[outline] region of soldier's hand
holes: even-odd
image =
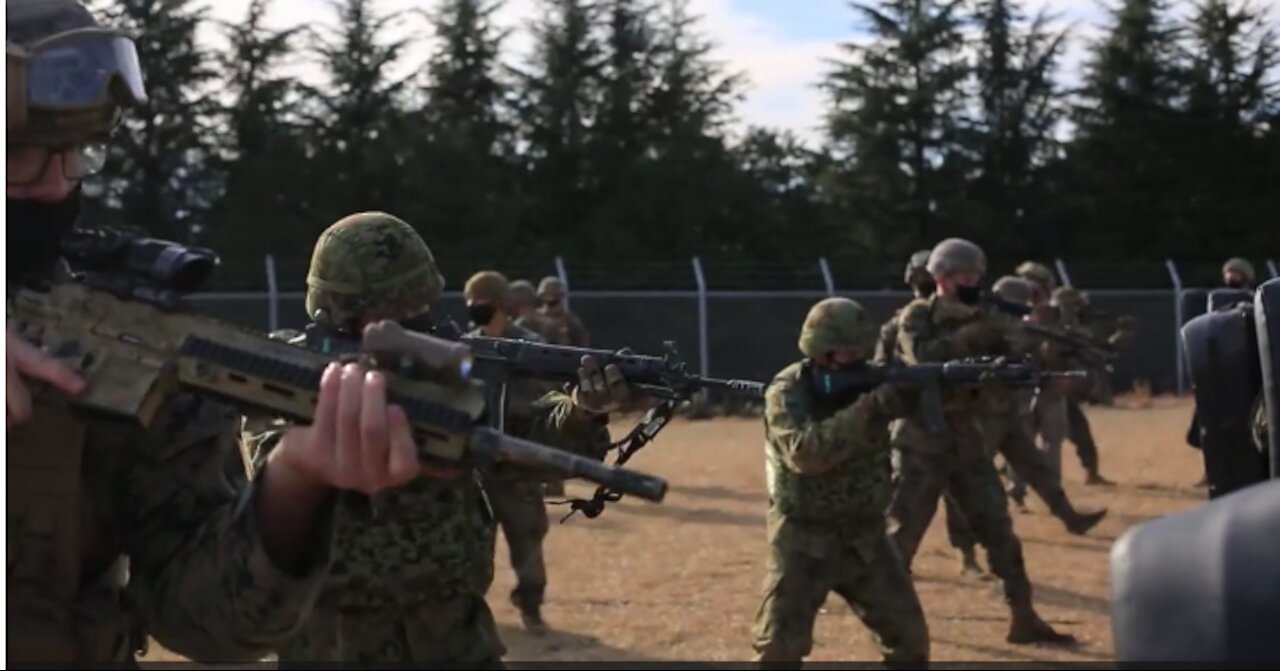
[[[407,417],[401,407],[386,403],[387,381],[382,373],[366,370],[357,364],[331,364],[322,377],[314,423],[309,426],[292,428],[282,438],[271,459],[316,484],[370,494],[405,484],[421,474],[446,477],[455,474],[450,471],[428,471],[420,465]]]
[[[75,395],[83,392],[86,382],[69,368],[11,331],[6,331],[6,387],[7,429],[30,420],[32,412],[32,400],[23,378],[28,377],[48,383],[66,394]]]
[[[629,402],[631,394],[630,388],[617,365],[610,364],[601,369],[599,362],[590,356],[583,356],[579,370],[579,382],[572,395],[575,405],[591,413],[603,414],[618,410]]]

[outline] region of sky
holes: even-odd
[[[717,58],[747,77],[746,99],[737,109],[738,126],[759,125],[790,130],[811,142],[819,138],[823,98],[816,85],[828,68],[827,61],[839,55],[839,42],[857,39],[861,34],[857,19],[846,0],[691,0],[692,11],[703,18],[702,28],[718,47]],[[1101,0],[1028,0],[1031,12],[1045,7],[1061,26],[1072,25],[1074,38],[1063,62],[1066,81],[1076,80],[1087,42],[1095,36],[1106,14]],[[524,27],[536,17],[536,0],[506,0],[496,19],[504,27],[515,29],[507,45],[508,57],[517,63],[531,46]],[[275,0],[269,23],[280,25],[333,21],[333,11],[325,0]],[[422,37],[406,58],[407,66],[424,61],[431,45],[425,25],[418,16],[409,14],[396,30]],[[231,21],[243,19],[248,0],[217,0],[211,3],[213,17]],[[374,0],[377,11],[428,10],[435,5],[435,0]],[[1280,21],[1280,0],[1259,0],[1270,9],[1272,21]],[[1174,0],[1185,7],[1189,0]]]

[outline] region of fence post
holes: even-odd
[[[1184,349],[1181,334],[1184,313],[1182,301],[1183,285],[1175,263],[1172,259],[1166,259],[1166,266],[1174,289],[1175,315],[1175,329],[1176,381],[1178,396],[1184,395],[1185,387],[1185,360]]]
[[[819,266],[824,282],[826,291],[828,296],[835,296],[835,288],[833,276],[828,262],[825,257],[819,257]]]
[[[1055,260],[1055,264],[1063,286],[1067,288],[1072,288],[1073,285],[1065,264],[1061,258]]]
[[[570,310],[570,285],[566,267],[562,256],[557,255],[554,260],[557,275],[565,287],[565,295],[563,299],[564,306],[566,310]]]
[[[700,371],[703,376],[709,376],[709,350],[707,310],[707,287],[702,265],[699,256],[693,256],[692,265],[698,293],[698,323],[699,339]]]
[[[265,268],[268,292],[268,317],[269,333],[278,330],[278,295],[277,276],[275,262],[273,255],[269,253],[265,255]]]
[[[1276,262],[1272,259],[1268,259],[1266,263],[1269,270],[1271,274],[1272,278],[1280,277],[1280,269],[1277,268]]]

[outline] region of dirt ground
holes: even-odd
[[[766,554],[762,429],[758,419],[675,421],[630,465],[668,478],[672,487],[665,503],[658,505],[629,500],[614,504],[594,521],[577,516],[557,525],[566,508],[551,507],[552,527],[546,549],[550,588],[543,614],[554,631],[541,639],[527,635],[506,596],[514,584],[504,543],[498,546],[497,577],[489,596],[512,661],[647,661],[668,660],[743,661],[751,656],[751,623],[760,600]],[[1140,402],[1122,398],[1117,407],[1087,409],[1100,446],[1103,474],[1117,482],[1115,487],[1086,487],[1073,448],[1064,450],[1064,479],[1073,502],[1080,508],[1109,507],[1110,515],[1086,537],[1070,536],[1037,499],[1030,500],[1030,513],[1013,513],[1040,612],[1054,626],[1075,634],[1081,645],[1072,649],[1009,645],[1003,641],[1007,620],[996,583],[960,576],[939,513],[915,561],[914,576],[930,627],[933,659],[949,661],[1097,661],[1110,659],[1113,651],[1109,619],[1108,553],[1113,542],[1128,528],[1150,518],[1197,505],[1205,493],[1194,486],[1203,471],[1198,454],[1183,443],[1192,405],[1186,400],[1160,398]],[[833,594],[817,619],[813,661],[878,660],[870,634],[845,604]],[[589,494],[587,486],[569,484],[570,493]]]

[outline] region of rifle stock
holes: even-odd
[[[134,420],[149,427],[168,398],[184,390],[220,399],[245,410],[271,413],[304,423],[314,420],[320,379],[328,364],[353,357],[328,355],[282,342],[207,317],[118,296],[78,281],[45,288],[22,287],[10,293],[9,318],[18,333],[77,371],[88,383],[84,394],[67,402],[86,410]],[[654,501],[662,500],[667,483],[659,478],[618,468],[476,425],[486,406],[480,384],[468,379],[470,358],[459,351],[457,344],[420,334],[404,332],[397,323],[380,323],[359,359],[388,373],[388,402],[402,406],[408,416],[422,460],[458,464],[510,461],[547,469],[565,478],[579,477]]]

